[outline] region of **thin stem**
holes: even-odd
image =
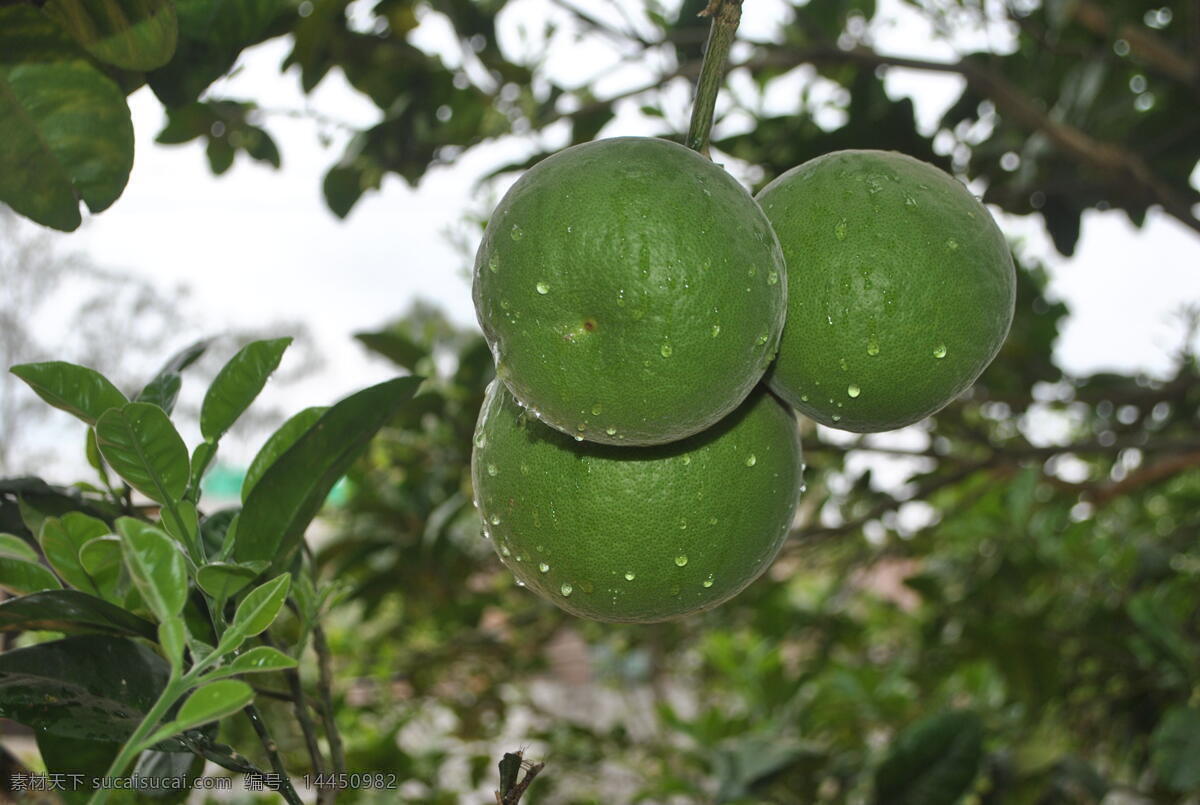
[[[708,154],[709,140],[714,118],[716,99],[724,78],[730,50],[740,21],[742,0],[709,0],[709,4],[700,15],[713,17],[697,86],[686,143],[688,147],[704,155]]]
[[[336,725],[335,712],[332,699],[332,678],[331,657],[323,629],[318,619],[313,625],[313,646],[318,656],[319,688],[322,706],[321,713],[328,743],[334,772],[340,774],[345,772],[345,757],[340,735]]]
[[[250,721],[264,748],[267,753],[273,769],[280,778],[280,786],[278,791],[290,805],[304,805],[294,789],[282,759],[278,752],[278,748],[260,714],[255,705],[251,704],[242,709]]]
[[[297,670],[293,668],[283,671],[291,692],[290,696],[283,697],[292,703],[295,716],[300,726],[315,774],[323,775],[325,771],[324,761],[318,743],[315,725],[309,715],[307,698],[304,693],[301,679]],[[318,802],[333,801],[335,794],[334,789],[318,789]],[[268,633],[264,632],[261,636],[266,645],[275,646]]]
[[[121,776],[130,764],[143,749],[141,745],[187,688],[187,684],[173,677],[164,688],[159,697],[133,733],[125,742],[120,751],[110,765],[104,776],[111,779]],[[90,805],[103,805],[108,799],[114,789],[102,788],[94,793],[89,801]]]

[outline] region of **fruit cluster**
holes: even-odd
[[[787,537],[802,484],[801,452],[795,417],[784,403],[823,425],[866,433],[904,427],[938,410],[975,381],[1006,337],[1013,313],[1015,275],[1006,241],[984,207],[958,181],[934,167],[897,152],[835,151],[790,170],[753,197],[716,163],[667,140],[627,137],[574,146],[541,161],[515,183],[492,214],[476,258],[473,292],[479,321],[496,360],[497,381],[487,392],[474,437],[472,476],[485,533],[519,582],[576,615],[608,621],[656,621],[712,608],[738,593],[766,569]]]

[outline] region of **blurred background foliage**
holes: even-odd
[[[769,573],[728,605],[678,623],[619,627],[574,620],[515,586],[480,535],[468,474],[471,433],[492,360],[478,333],[456,329],[433,307],[416,307],[383,331],[358,335],[363,347],[428,380],[417,404],[386,429],[352,471],[349,497],[314,538],[315,563],[332,590],[328,627],[348,769],[398,774],[401,792],[347,792],[344,801],[438,803],[491,801],[499,754],[519,748],[547,765],[522,801],[533,803],[971,803],[1139,805],[1200,802],[1200,393],[1191,327],[1168,376],[1063,374],[1052,355],[1066,306],[1045,296],[1046,274],[1017,244],[1021,281],[1013,330],[999,358],[969,392],[931,420],[897,434],[864,438],[804,425],[807,488],[793,537]],[[933,162],[982,187],[984,200],[1012,213],[1040,215],[1060,252],[1074,251],[1083,210],[1114,208],[1139,225],[1152,205],[1199,232],[1193,175],[1200,152],[1200,10],[1194,3],[1133,0],[907,0],[946,40],[986,42],[947,63],[890,56],[873,48],[874,0],[814,0],[796,4],[771,39],[739,44],[714,143],[717,157],[748,162],[759,184],[823,151],[852,147],[894,148]],[[342,217],[389,173],[418,184],[428,169],[495,137],[527,137],[533,155],[513,171],[564,145],[608,134],[618,109],[632,106],[674,137],[687,125],[671,94],[697,74],[705,26],[694,18],[703,1],[649,2],[618,26],[567,0],[554,0],[555,18],[530,19],[520,54],[501,47],[496,20],[518,0],[255,0],[216,24],[198,10],[221,3],[179,0],[179,46],[171,63],[145,73],[111,70],[127,92],[147,83],[168,111],[161,143],[205,140],[214,172],[228,170],[237,153],[278,165],[265,104],[206,91],[248,45],[286,35],[306,91],[335,69],[380,108],[381,120],[355,136],[323,182],[329,208]],[[559,85],[543,71],[564,13],[577,37],[605,37],[654,67],[644,85],[605,95],[595,84]],[[962,94],[931,131],[917,125],[911,101],[886,95],[882,76],[895,67],[962,76]],[[431,55],[409,41],[422,19],[449,23],[460,48],[452,57]],[[799,69],[812,77],[782,111],[772,88]],[[297,775],[308,762],[300,735],[276,736]]]

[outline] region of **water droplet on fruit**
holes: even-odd
[[[479,432],[475,434],[474,440],[474,444],[476,448],[482,449],[486,447],[486,436],[483,432]]]
[[[632,581],[637,577],[633,571],[625,571],[624,576],[625,580]]]
[[[592,415],[597,416],[602,413],[602,406],[598,403],[592,406],[591,411]]]
[[[550,567],[546,562],[541,562],[538,567],[539,571],[544,574],[549,572]]]
[[[800,399],[803,402],[808,402],[809,398],[807,394],[801,394]]]
[[[573,225],[568,225],[566,228],[567,233],[572,233],[573,231]]]
[[[524,588],[526,585],[524,581],[519,579],[516,579],[516,586]]]
[[[945,344],[940,344],[934,348],[933,352],[933,356],[938,359],[941,359],[945,357],[947,353],[947,348]]]
[[[497,515],[492,515],[490,519],[491,525],[495,526],[501,524],[501,518]]]
[[[502,556],[507,557],[511,556],[511,552],[507,545],[501,544],[500,547],[500,552]]]
[[[688,563],[688,558],[685,554],[681,554],[676,556],[674,560],[675,565],[679,567],[685,567]]]
[[[711,336],[714,338],[718,337],[721,331],[721,326],[718,324],[713,324],[711,330]]]
[[[954,239],[950,237],[945,243],[946,248],[951,251],[956,251],[959,246],[958,242]]]
[[[511,229],[510,233],[513,240],[518,242],[523,236],[523,232],[519,225],[514,224]]]
[[[497,255],[492,255],[489,260],[487,264],[488,269],[493,273],[498,272],[499,265],[499,261]]]
[[[679,526],[680,530],[687,530],[687,524],[685,519],[681,518],[679,521]]]
[[[709,573],[702,583],[702,587],[708,588],[712,587],[715,581],[713,573]]]
[[[577,442],[581,442],[585,441],[583,437],[579,435],[575,435],[573,439]]]
[[[832,421],[836,423],[841,421],[841,416],[836,414],[832,416]]]
[[[560,589],[561,594],[565,597],[569,597],[573,591],[573,586],[569,583],[564,582],[561,586]]]
[[[495,477],[498,473],[498,468],[493,464],[489,463],[486,468],[487,474],[490,476]]]
[[[834,227],[834,234],[839,241],[845,240],[847,233],[847,223],[845,219],[841,219]]]
[[[606,428],[605,433],[609,436],[615,436],[617,432],[615,428],[610,426],[610,427]]]
[[[768,342],[769,338],[768,334],[761,334],[756,340],[756,345],[764,345]]]
[[[911,208],[915,208],[919,206],[915,198],[911,196],[906,194],[904,198],[904,203],[906,207]]]
[[[772,269],[768,271],[767,277],[767,281],[769,285],[774,285],[778,283],[779,279],[779,275],[777,271]]]
[[[852,384],[848,386],[847,391],[848,396],[852,398],[856,398],[860,395],[861,391],[860,387],[856,385]]]
[[[670,344],[665,343],[660,346],[660,353],[663,358],[669,358],[672,354],[673,350]]]
[[[757,459],[754,454],[750,454],[745,460],[745,466],[750,467],[756,466]]]
[[[530,471],[529,466],[523,463],[520,466],[520,472],[524,475],[528,475]]]
[[[544,282],[538,282],[535,287],[538,294],[544,295],[548,293],[550,289],[548,284]]]
[[[871,338],[868,342],[866,350],[868,356],[874,357],[879,355],[880,349],[878,341],[873,338]]]

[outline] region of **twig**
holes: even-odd
[[[280,781],[278,792],[290,805],[304,805],[294,789],[276,744],[255,705],[251,704],[242,709],[250,721],[266,752],[273,768]]]
[[[307,701],[297,669],[291,667],[283,672],[290,689],[290,696],[285,697],[293,706],[293,711],[301,729],[315,774],[323,775],[325,771],[324,762],[317,739],[315,725],[309,715]],[[337,790],[331,787],[318,787],[318,803],[335,802]],[[265,644],[277,648],[266,631],[260,636]]]
[[[332,678],[331,657],[323,629],[318,619],[313,623],[313,645],[318,657],[319,680],[318,685],[322,703],[321,715],[329,747],[334,773],[345,774],[345,760],[342,742],[337,728],[332,696]]]
[[[707,156],[717,97],[724,78],[730,50],[740,21],[742,0],[710,0],[700,16],[712,16],[712,21],[699,76],[686,143],[688,147]]]

